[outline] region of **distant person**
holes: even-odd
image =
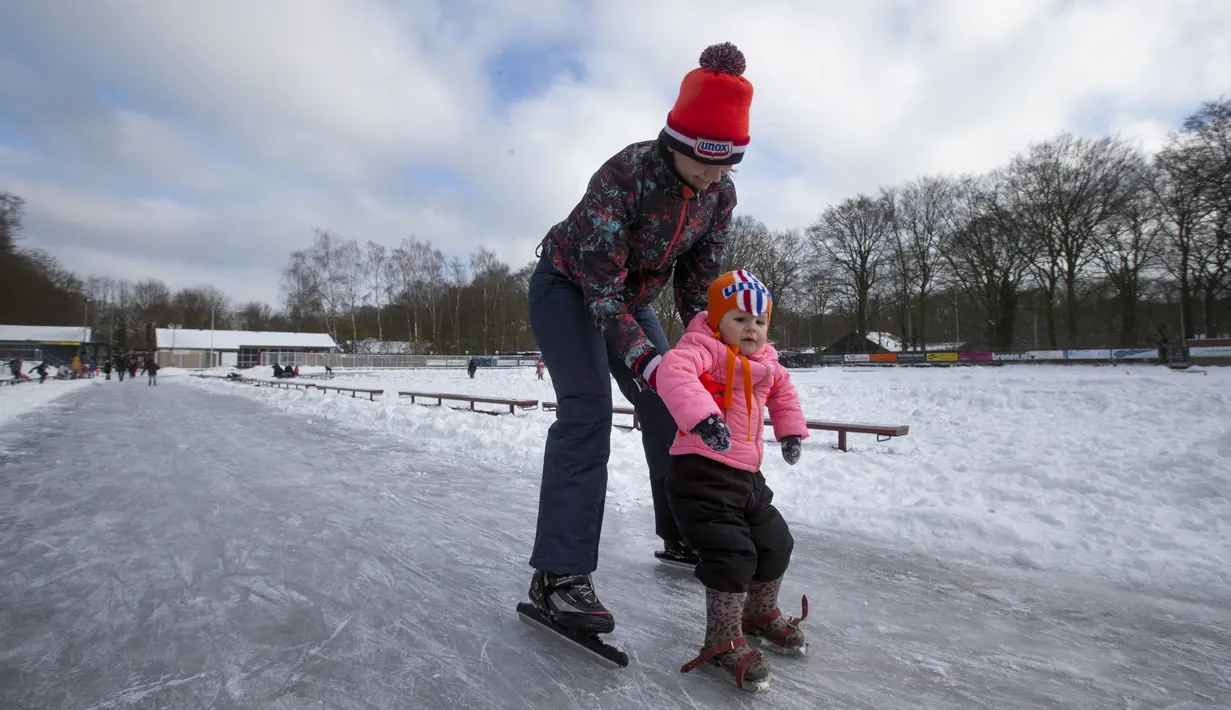
[[[541,358],[537,361],[536,368],[536,376],[538,380],[543,380],[545,367],[543,360]]]
[[[9,363],[9,368],[13,379],[15,380],[20,379],[22,373],[23,363],[22,358],[13,358]]]
[[[105,379],[110,382],[113,368],[112,360],[108,359],[104,361],[103,370],[105,374]]]
[[[470,378],[474,380],[478,367],[478,363],[476,358],[471,358],[468,363],[468,373]]]
[[[32,370],[40,375],[39,382],[42,385],[48,377],[48,362],[44,360]]]
[[[275,379],[283,377],[283,369],[279,363],[274,363],[272,366],[273,372],[273,376]]]
[[[152,357],[145,360],[144,369],[148,376],[147,385],[152,386],[157,386],[157,374],[160,367]]]

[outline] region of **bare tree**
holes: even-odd
[[[388,274],[389,251],[386,246],[372,241],[368,241],[364,252],[363,273],[366,279],[366,290],[364,298],[365,305],[370,301],[374,306],[376,311],[377,333],[377,341],[383,344],[385,339],[383,327],[382,308],[388,292],[386,281]]]
[[[905,342],[912,342],[919,347],[926,348],[926,325],[929,299],[937,287],[946,265],[942,248],[949,236],[955,204],[956,185],[952,179],[939,176],[917,178],[892,193],[896,260],[903,262],[899,267],[899,273],[910,283],[914,309],[903,332]]]
[[[22,229],[22,225],[24,214],[24,200],[17,195],[6,191],[0,191],[0,254],[11,253]]]
[[[253,331],[263,331],[272,329],[274,315],[272,309],[269,305],[258,301],[251,301],[242,305],[234,314],[238,329]]]
[[[453,325],[456,349],[461,351],[461,301],[463,290],[469,283],[465,264],[459,257],[455,257],[448,262],[448,284],[454,291],[453,312]]]
[[[1120,139],[1109,137],[1087,139],[1064,133],[1051,140],[1030,146],[1027,152],[1014,158],[1005,172],[1005,186],[1015,221],[1025,230],[1024,236],[1033,241],[1037,258],[1031,264],[1048,296],[1048,334],[1052,347],[1057,347],[1056,320],[1053,306],[1058,285],[1064,285],[1066,340],[1071,347],[1078,343],[1078,309],[1085,295],[1079,292],[1079,284],[1086,268],[1094,258],[1093,244],[1100,229],[1120,212],[1134,189],[1133,175],[1139,170],[1144,159],[1136,149]]]
[[[1157,177],[1151,169],[1141,166],[1136,173],[1130,198],[1122,205],[1118,213],[1101,225],[1092,246],[1094,257],[1114,292],[1121,314],[1119,345],[1130,346],[1138,343],[1137,314],[1142,292],[1156,276],[1151,276],[1151,271],[1159,262],[1163,229],[1160,207],[1149,185]]]
[[[856,332],[863,336],[867,336],[873,302],[873,291],[883,278],[889,253],[892,230],[892,212],[884,197],[870,197],[862,194],[826,209],[815,223],[808,228],[807,233],[814,250],[820,253],[835,266],[840,278],[835,284],[849,303],[853,312]]]
[[[364,259],[363,252],[355,240],[340,240],[335,243],[335,248],[331,258],[326,267],[327,280],[330,284],[334,296],[338,314],[348,314],[352,324],[352,351],[358,348],[359,335],[358,330],[357,313],[364,299],[365,283],[366,279],[363,272]]]
[[[481,247],[470,257],[471,285],[479,293],[480,307],[479,319],[481,323],[480,338],[480,350],[485,353],[490,352],[488,338],[493,323],[500,328],[500,333],[496,339],[498,350],[503,339],[504,319],[499,310],[504,303],[502,286],[511,278],[509,267],[498,259],[495,252],[485,247]]]
[[[955,283],[979,309],[985,323],[986,342],[993,348],[1008,350],[1013,349],[1013,333],[1021,285],[1032,260],[1029,242],[1023,238],[1021,225],[1014,219],[1014,215],[1006,206],[1004,173],[994,173],[983,177],[963,177],[958,184],[944,251]]]

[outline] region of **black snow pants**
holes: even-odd
[[[638,414],[654,503],[656,535],[673,544],[681,540],[662,485],[672,462],[669,451],[677,427],[661,398],[651,390],[639,390],[633,371],[610,350],[586,307],[580,288],[555,270],[548,258],[541,260],[530,280],[528,296],[530,323],[546,367],[551,373],[557,402],[556,419],[549,430],[545,447],[536,536],[530,564],[534,569],[561,574],[587,574],[596,570],[605,503],[613,419],[611,376]],[[632,313],[658,351],[666,352],[670,346],[653,309],[646,307]]]
[[[723,592],[737,593],[746,592],[751,581],[768,582],[781,578],[788,568],[794,542],[786,521],[772,504],[773,494],[761,472],[744,471],[700,455],[688,454],[673,456],[673,465],[666,479],[666,489],[672,510],[684,539],[700,558],[694,574],[706,587]]]

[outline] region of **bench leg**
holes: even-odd
[[[839,442],[838,447],[842,452],[847,452],[847,432],[841,429],[838,433]]]

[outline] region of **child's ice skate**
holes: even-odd
[[[720,592],[707,588],[707,628],[704,646],[699,655],[681,668],[681,672],[685,673],[700,667],[734,684],[737,688],[749,692],[760,692],[768,689],[770,682],[770,666],[763,654],[749,645],[748,639],[739,632],[744,594]]]
[[[800,617],[784,617],[778,607],[777,598],[782,579],[771,582],[753,582],[750,587],[743,613],[742,629],[752,644],[782,655],[796,657],[807,655],[808,645],[804,634],[798,625],[808,617],[807,596],[802,596],[802,612]]]

